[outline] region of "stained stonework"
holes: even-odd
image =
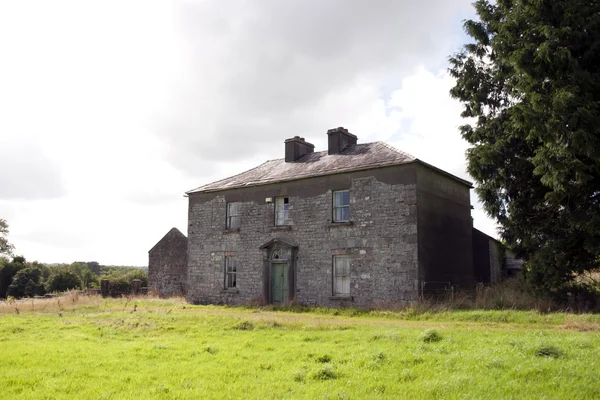
[[[174,227],[149,251],[148,280],[149,291],[156,293],[161,297],[168,297],[185,295],[186,291],[187,273],[187,237]]]
[[[388,303],[402,304],[416,300],[418,293],[417,198],[415,184],[391,184],[378,181],[375,177],[360,173],[344,177],[346,184],[316,181],[296,183],[299,194],[281,193],[281,187],[263,188],[272,196],[289,195],[289,227],[274,227],[274,203],[266,203],[264,195],[247,196],[248,201],[240,201],[241,226],[239,230],[225,230],[226,202],[236,198],[228,194],[216,194],[206,201],[200,196],[190,197],[189,224],[189,237],[188,300],[195,303],[225,303],[238,304],[253,301],[268,301],[271,282],[269,275],[272,248],[265,244],[272,240],[294,244],[288,278],[293,281],[290,290],[290,301],[306,305],[339,306],[341,302],[349,302],[356,306],[366,306]],[[350,298],[333,297],[333,255],[346,254],[350,256],[351,271]],[[326,184],[334,184],[333,189],[350,189],[350,223],[332,224],[332,190]],[[225,289],[225,256],[235,257],[237,265],[237,286],[233,289]],[[302,190],[303,184],[313,189]]]

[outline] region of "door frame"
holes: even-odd
[[[263,251],[263,296],[266,303],[272,304],[272,273],[273,269],[272,264],[277,263],[287,263],[288,294],[288,298],[283,300],[282,304],[288,304],[295,300],[296,292],[296,265],[298,250],[298,246],[289,240],[278,238],[274,238],[259,248]]]

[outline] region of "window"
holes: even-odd
[[[342,190],[338,191],[333,191],[333,222],[349,222],[349,209],[350,205],[349,198],[349,190]]]
[[[334,276],[333,287],[333,294],[336,296],[350,296],[350,257],[346,255],[344,256],[334,256],[334,263],[333,267],[334,271],[333,276]]]
[[[278,226],[285,225],[289,225],[289,197],[277,197],[275,203],[275,225]]]
[[[236,288],[236,284],[237,264],[235,258],[226,255],[225,260],[225,289],[231,289]]]
[[[239,215],[240,203],[238,202],[231,202],[227,204],[227,212],[226,229],[238,229],[240,226],[240,213]]]

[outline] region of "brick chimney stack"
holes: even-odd
[[[327,131],[328,137],[328,154],[338,154],[342,152],[347,146],[357,144],[357,136],[354,135],[348,132],[348,130],[342,127],[330,129]]]
[[[284,143],[285,143],[285,162],[293,162],[297,160],[303,156],[314,152],[314,145],[310,143],[305,141],[305,139],[298,136],[293,137],[295,138],[286,139]]]

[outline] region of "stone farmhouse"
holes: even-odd
[[[155,287],[162,296],[184,288],[189,302],[223,304],[264,303],[333,306],[344,304],[359,306],[408,303],[416,300],[423,289],[436,284],[468,287],[475,283],[473,261],[470,183],[381,142],[359,144],[356,136],[342,128],[328,130],[328,150],[315,153],[313,145],[298,136],[285,140],[284,158],[268,161],[246,172],[190,190],[187,249],[184,253],[183,233],[171,232],[150,252],[150,288]],[[188,263],[185,271],[181,268],[182,262]]]

